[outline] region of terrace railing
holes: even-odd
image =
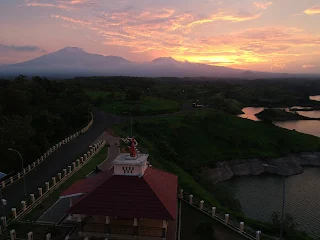
[[[262,234],[260,230],[256,231],[249,227],[250,226],[245,226],[244,222],[239,222],[234,218],[227,213],[224,213],[217,211],[217,208],[206,203],[202,200],[200,200],[196,198],[191,194],[189,194],[183,191],[183,189],[180,189],[178,196],[181,200],[189,204],[200,211],[209,216],[213,219],[228,227],[230,229],[237,232],[237,233],[250,240],[273,239],[273,240],[277,239],[263,234]]]
[[[11,209],[11,214],[8,216],[1,216],[1,229],[7,228],[8,225],[20,219],[29,213],[45,199],[56,189],[60,186],[75,173],[80,169],[88,162],[106,145],[106,141],[101,141],[93,145],[92,145],[89,151],[81,157],[72,163],[67,169],[63,169],[62,173],[58,173],[57,175],[52,177],[51,181],[45,182],[44,188],[38,188],[38,194],[31,193],[29,198],[25,201],[21,201],[21,205]]]

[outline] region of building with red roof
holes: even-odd
[[[121,236],[143,239],[147,236],[147,239],[174,239],[176,225],[175,221],[177,216],[177,199],[178,177],[171,173],[148,166],[147,162],[148,154],[139,154],[134,157],[126,153],[122,153],[114,160],[112,169],[100,173],[93,177],[81,180],[69,187],[61,196],[61,198],[70,198],[70,207],[67,211],[71,216],[67,219],[77,221],[80,227],[79,233],[80,237],[103,237],[111,239]]]

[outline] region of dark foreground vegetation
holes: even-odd
[[[191,193],[232,216],[265,233],[278,234],[278,225],[255,221],[242,215],[240,203],[225,189],[211,183],[203,171],[206,168],[214,167],[217,161],[258,157],[276,157],[286,155],[293,152],[320,151],[320,138],[277,127],[267,122],[255,122],[233,116],[241,113],[242,108],[248,106],[277,107],[292,107],[297,106],[318,108],[320,103],[309,99],[310,95],[320,95],[320,81],[302,80],[261,80],[255,81],[229,80],[163,78],[103,77],[77,78],[70,80],[56,82],[36,77],[28,81],[21,75],[15,81],[0,81],[0,109],[1,113],[0,134],[0,149],[2,154],[1,167],[7,171],[15,170],[19,164],[19,159],[7,151],[7,147],[18,148],[27,160],[26,164],[35,160],[46,149],[86,124],[88,119],[88,102],[109,113],[116,114],[130,113],[136,116],[147,116],[168,113],[165,117],[153,117],[134,121],[133,131],[144,151],[149,152],[152,163],[155,167],[162,168],[179,175],[179,185],[187,192]],[[286,229],[286,239],[308,239],[305,235],[294,230]],[[130,131],[129,124],[115,126],[116,133],[125,137]],[[192,103],[204,105],[204,109],[193,108]],[[169,114],[178,111],[182,111],[177,114]]]
[[[25,166],[33,162],[52,146],[70,134],[74,133],[87,124],[88,120],[88,106],[89,100],[82,87],[74,83],[50,81],[44,78],[34,77],[28,81],[24,76],[20,76],[12,81],[0,80],[0,145],[1,159],[0,166],[1,172],[9,173],[13,171],[21,171],[21,160],[17,154],[8,151],[8,147],[18,150],[23,157]]]

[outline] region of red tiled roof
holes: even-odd
[[[132,176],[114,175],[106,179],[95,188],[78,200],[67,212],[69,213],[91,215],[110,216],[126,218],[146,218],[166,220],[173,220],[176,218],[177,204],[177,192],[178,178],[176,175],[150,167],[148,167],[142,177]],[[105,175],[109,173],[101,173]]]
[[[100,173],[94,177],[91,177],[78,181],[73,184],[61,194],[60,198],[64,198],[70,196],[82,195],[87,193],[93,190],[94,189],[103,182],[112,176],[112,172],[102,172]]]

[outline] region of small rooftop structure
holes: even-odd
[[[114,175],[136,176],[143,176],[144,173],[148,166],[147,165],[148,154],[139,154],[134,157],[126,153],[122,153],[113,161],[114,169]]]
[[[72,222],[75,217],[81,224],[80,237],[88,236],[103,237],[117,237],[118,234],[125,235],[134,239],[138,236],[146,236],[150,239],[166,239],[168,233],[168,240],[173,240],[176,229],[177,203],[177,199],[178,177],[171,173],[148,166],[148,154],[137,154],[137,143],[133,137],[128,143],[130,153],[120,153],[113,162],[113,166],[110,170],[101,172],[75,183],[62,193],[61,198],[70,198],[70,207],[66,212],[70,214],[67,220]]]

